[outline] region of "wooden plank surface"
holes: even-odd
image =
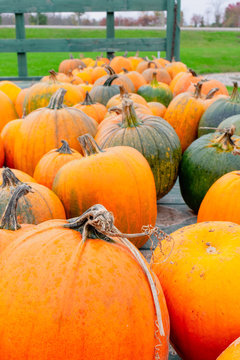
[[[166,46],[166,38],[131,38],[127,39],[113,38],[101,39],[74,38],[70,39],[0,39],[0,52],[9,53],[14,52],[18,52],[22,53],[27,52],[72,52],[76,51],[81,52],[89,52],[93,51],[98,52],[137,51],[164,51]]]
[[[161,11],[167,9],[167,0],[147,0],[149,1],[141,0],[100,0],[102,1],[94,0],[48,0],[10,0],[8,1],[4,0],[0,0],[0,13],[23,13],[40,12],[82,12],[123,11],[152,11],[156,10]]]

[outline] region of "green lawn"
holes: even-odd
[[[185,62],[189,67],[200,73],[225,72],[240,71],[239,59],[240,57],[240,32],[216,32],[194,31],[183,31],[181,35],[181,61]],[[64,59],[68,57],[68,53],[30,53],[27,55],[29,76],[34,76],[47,74],[49,69],[53,68],[57,70],[60,62]],[[79,37],[92,38],[105,38],[105,30],[88,30],[66,29],[26,29],[26,36],[29,38],[75,38]],[[17,55],[10,53],[0,53],[0,76],[17,76]],[[120,38],[133,37],[165,37],[165,31],[147,30],[116,30],[116,37]],[[2,28],[0,32],[0,38],[15,38],[15,29]],[[96,57],[99,53],[84,53],[85,56]],[[151,53],[141,52],[141,56],[151,56]],[[164,57],[166,53],[162,52],[160,56]],[[75,53],[74,56],[78,57],[80,53]]]

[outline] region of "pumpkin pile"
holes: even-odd
[[[0,279],[0,360],[122,360],[168,360],[169,338],[174,348],[183,360],[239,359],[240,312],[239,308],[240,294],[238,269],[240,265],[240,208],[236,201],[240,176],[240,98],[237,82],[230,96],[224,84],[196,74],[182,62],[136,56],[116,56],[110,60],[104,57],[75,59],[71,56],[59,65],[58,73],[52,70],[38,82],[23,90],[10,81],[0,81]],[[157,202],[172,189],[178,177],[184,202],[198,215],[197,224],[181,228],[160,241],[154,252],[149,266],[139,251],[152,234],[156,234]]]

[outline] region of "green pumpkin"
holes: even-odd
[[[233,125],[235,128],[234,134],[238,136],[240,136],[240,114],[236,114],[238,115],[231,116],[224,120],[218,125],[218,129],[229,128]]]
[[[144,115],[144,120],[140,120],[136,114],[133,106],[133,102],[129,99],[125,98],[123,100],[123,112],[118,123],[113,123],[107,124],[99,130],[95,138],[101,148],[105,148],[122,145],[126,146],[130,146],[138,150],[147,160],[152,170],[154,176],[157,195],[157,199],[159,199],[169,192],[176,180],[178,172],[179,163],[181,159],[181,148],[179,139],[175,131],[170,124],[161,118],[151,115]]]
[[[240,169],[240,137],[231,135],[233,135],[234,128],[226,129],[226,132],[222,133],[217,132],[205,135],[194,141],[185,151],[180,165],[179,178],[181,192],[184,200],[189,207],[197,213],[197,212],[204,197],[208,190],[215,181],[227,172]]]
[[[199,137],[208,133],[214,132],[214,129],[204,129],[204,127],[217,128],[220,123],[224,120],[229,117],[240,113],[240,96],[238,91],[238,87],[237,83],[234,83],[234,88],[232,94],[230,98],[221,98],[217,100],[212,104],[209,107],[204,113],[201,118],[199,124],[198,133],[198,137]]]
[[[112,85],[112,82],[119,76],[115,75],[112,75],[105,81],[103,85],[98,85],[92,88],[89,94],[93,102],[97,102],[102,104],[106,106],[107,103],[109,99],[115,95],[120,93],[120,90],[118,85]]]
[[[137,92],[137,94],[141,95],[147,102],[159,102],[168,107],[169,104],[173,98],[173,95],[171,90],[167,84],[160,82],[158,82],[156,77],[156,73],[153,73],[153,79],[149,85],[144,85],[139,88]]]

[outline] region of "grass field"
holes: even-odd
[[[240,32],[216,32],[194,31],[182,31],[181,36],[181,60],[194,70],[199,73],[230,72],[240,71],[239,59],[240,57]],[[47,74],[49,69],[53,68],[57,70],[60,62],[64,59],[68,57],[68,53],[30,53],[27,55],[28,65],[28,71],[30,76],[37,76]],[[90,38],[105,38],[105,30],[49,29],[26,29],[26,36],[29,38],[75,38],[79,37]],[[0,76],[17,76],[17,58],[16,54],[11,53],[0,53]],[[150,37],[165,37],[165,31],[149,30],[116,30],[115,36],[119,38]],[[15,29],[2,28],[0,31],[0,39],[15,38]],[[84,53],[85,56],[96,57],[99,53]],[[140,56],[153,55],[152,53],[141,52]],[[161,52],[161,57],[165,56],[165,52]],[[78,57],[80,53],[75,53],[74,56]]]

